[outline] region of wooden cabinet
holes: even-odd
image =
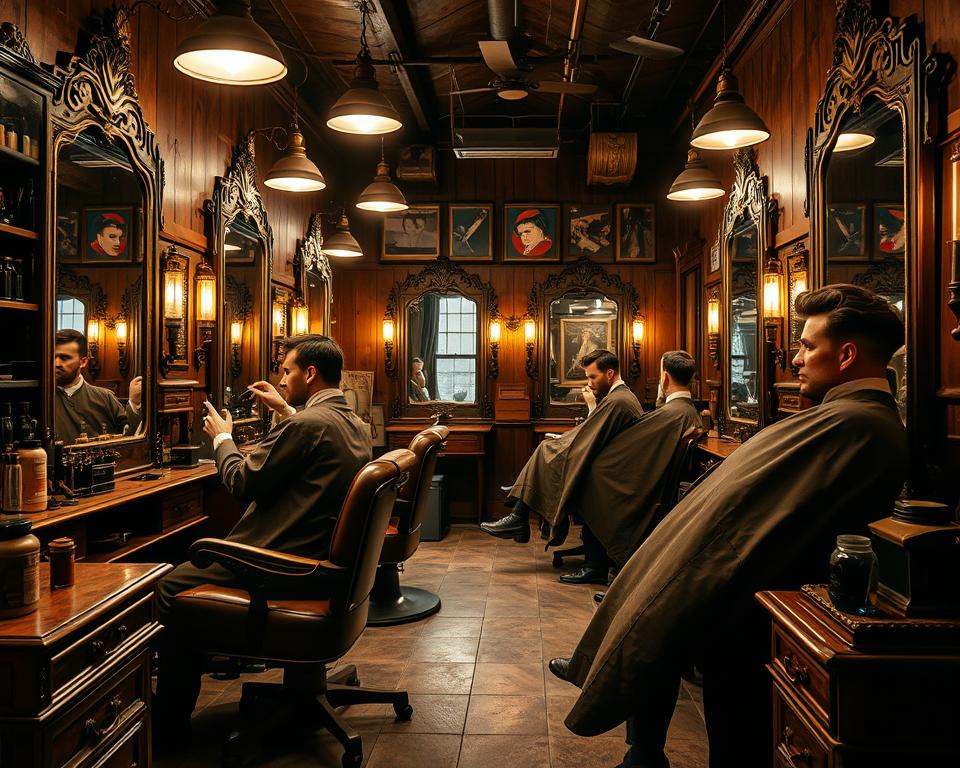
[[[156,621],[152,588],[173,566],[144,564],[132,565],[78,563],[74,587],[50,591],[48,567],[41,563],[41,600],[36,612],[0,623],[0,732],[0,763],[6,768],[91,768],[105,766],[150,766],[150,644],[162,629]]]
[[[772,617],[770,674],[773,682],[773,763],[779,768],[936,768],[960,764],[960,734],[956,727],[956,714],[960,708],[960,620],[903,619],[882,614],[872,617],[849,616],[833,609],[824,587],[804,587],[803,592],[763,592],[757,597]]]

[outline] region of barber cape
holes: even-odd
[[[643,543],[611,585],[572,657],[569,679],[583,689],[564,723],[579,735],[598,735],[625,720],[632,713],[653,705],[645,696],[650,682],[674,673],[678,676],[711,639],[711,628],[728,619],[732,607],[752,606],[754,592],[767,588],[799,588],[803,582],[822,582],[827,578],[829,557],[838,534],[867,534],[866,524],[888,514],[903,484],[908,459],[906,435],[891,395],[852,381],[829,390],[823,403],[760,431],[730,456],[672,510]]]
[[[554,526],[572,509],[579,485],[584,480],[592,462],[612,439],[641,419],[643,412],[639,402],[629,387],[624,384],[610,390],[593,411],[582,423],[557,438],[544,440],[537,448],[520,473],[507,499],[520,499]]]
[[[617,564],[622,566],[657,524],[664,513],[659,504],[675,452],[683,435],[691,428],[702,428],[702,421],[690,397],[675,397],[663,406],[643,415],[639,421],[619,434],[595,458],[578,494],[577,509],[581,517]]]
[[[67,445],[73,444],[82,432],[92,439],[101,434],[119,435],[124,434],[124,428],[129,427],[128,434],[132,434],[137,428],[140,422],[140,417],[129,404],[125,407],[110,390],[85,382],[70,395],[61,387],[55,387],[55,398],[54,430],[56,439],[63,441]]]

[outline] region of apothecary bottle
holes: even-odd
[[[843,612],[855,614],[868,614],[874,612],[873,605],[877,587],[878,573],[878,561],[868,537],[856,535],[838,535],[836,541],[836,548],[831,555],[830,560],[829,595],[835,606]]]

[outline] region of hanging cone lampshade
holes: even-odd
[[[271,83],[285,77],[287,69],[283,55],[268,33],[253,20],[249,0],[220,0],[215,13],[184,38],[177,47],[173,65],[183,73],[200,80],[222,84],[247,86]]]
[[[864,148],[871,145],[876,141],[876,137],[872,134],[862,131],[847,131],[840,134],[839,135],[833,149],[834,152],[848,152]]]
[[[713,199],[722,196],[725,192],[719,178],[707,166],[696,149],[690,149],[684,170],[680,173],[673,183],[667,195],[668,199],[678,201],[696,201]]]
[[[330,237],[326,239],[322,247],[323,253],[330,256],[348,258],[356,258],[364,256],[362,250],[350,231],[348,219],[345,214],[341,214],[335,233]]]
[[[285,191],[298,192],[307,192],[323,190],[327,186],[323,176],[318,167],[306,156],[304,136],[295,125],[289,136],[289,144],[285,153],[273,166],[265,177],[264,184],[271,188]]]
[[[403,125],[399,114],[390,101],[379,90],[373,66],[368,53],[361,51],[357,58],[357,64],[354,77],[350,89],[338,99],[328,113],[327,126],[331,129],[346,133],[366,135],[376,135],[389,133],[400,129]]]
[[[745,102],[739,91],[736,78],[728,68],[724,68],[719,76],[715,101],[713,106],[703,117],[692,134],[691,145],[700,149],[717,150],[737,149],[762,142],[770,138],[770,132],[764,122]]]
[[[379,212],[395,212],[407,210],[409,207],[402,193],[397,186],[393,184],[389,175],[389,166],[382,156],[377,166],[377,172],[372,182],[363,190],[356,203],[356,207],[365,210]]]

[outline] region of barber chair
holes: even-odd
[[[283,683],[244,683],[240,705],[241,727],[228,736],[223,755],[223,766],[240,766],[247,751],[246,742],[254,729],[272,735],[276,725],[301,722],[328,729],[344,747],[343,768],[362,765],[362,737],[340,717],[334,708],[352,704],[391,703],[399,720],[409,720],[413,711],[406,692],[359,688],[357,670],[352,664],[328,678],[326,666],[344,656],[363,632],[367,617],[369,596],[385,534],[398,490],[417,462],[411,450],[398,449],[366,464],[353,480],[332,533],[328,560],[320,561],[217,539],[200,539],[191,546],[190,559],[198,568],[217,563],[236,573],[243,589],[207,584],[180,593],[173,602],[174,626],[188,626],[199,651],[257,659],[283,668]]]
[[[420,540],[420,528],[427,506],[430,487],[438,456],[449,433],[448,426],[436,425],[417,433],[407,447],[417,458],[409,474],[409,479],[400,487],[379,560],[376,576],[371,594],[367,622],[367,626],[388,626],[420,620],[439,611],[441,604],[440,597],[424,589],[399,586],[400,564],[409,559],[416,551]]]

